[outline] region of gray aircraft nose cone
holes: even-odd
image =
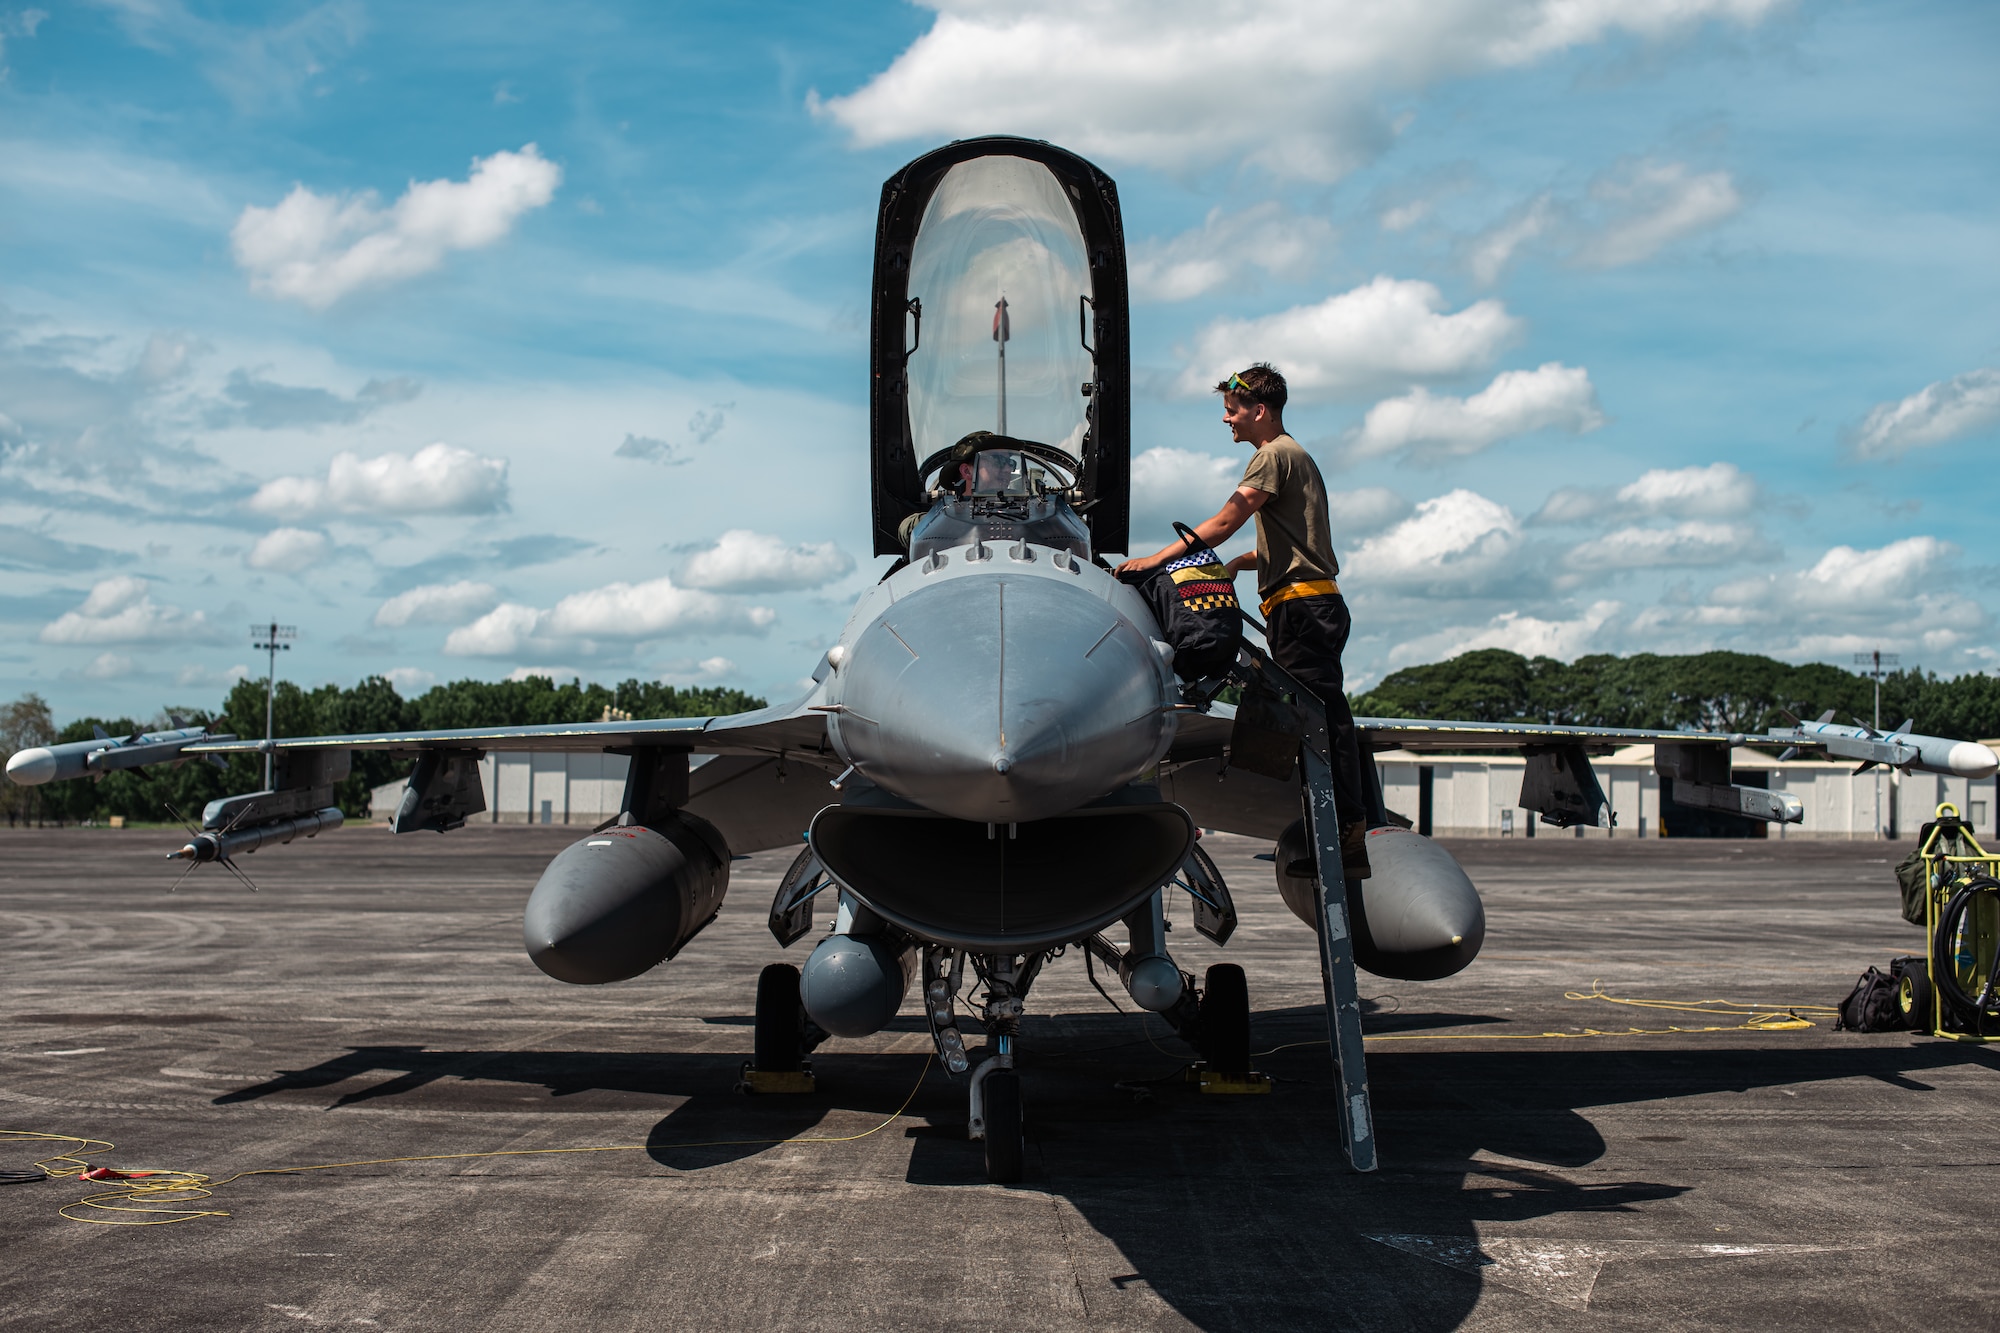
[[[1130,782],[1155,761],[1172,733],[1151,639],[1101,599],[1071,585],[1040,578],[998,576],[947,581],[900,600],[854,641],[840,671],[834,729],[836,744],[865,777],[901,797],[952,817],[985,822],[1023,822],[1062,813]]]

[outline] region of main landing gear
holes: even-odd
[[[744,1065],[739,1090],[752,1093],[811,1093],[817,1086],[806,1056],[825,1037],[807,1017],[800,1000],[800,971],[791,964],[773,963],[760,972],[757,993],[752,1061]]]

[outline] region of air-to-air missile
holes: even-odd
[[[24,749],[10,757],[5,768],[6,777],[17,785],[30,786],[79,777],[100,777],[115,771],[140,767],[178,758],[183,747],[197,742],[234,740],[233,735],[213,735],[207,727],[183,727],[155,732],[136,732],[124,739],[111,736],[100,727],[92,740]]]
[[[1885,733],[1864,725],[1834,725],[1835,710],[1828,710],[1813,722],[1798,722],[1793,727],[1768,729],[1770,740],[1788,746],[1781,759],[1795,758],[1802,749],[1823,749],[1830,758],[1861,760],[1857,773],[1879,765],[1907,772],[1912,770],[1977,780],[1993,776],[2000,768],[2000,759],[1987,744],[1912,733],[1913,719],[1907,719],[1898,727]]]

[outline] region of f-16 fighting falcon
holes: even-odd
[[[945,1070],[967,1083],[970,1123],[993,1181],[1017,1180],[1022,1166],[1021,1016],[1041,972],[1067,951],[1113,972],[1140,1007],[1166,1017],[1220,1076],[1249,1076],[1249,1001],[1243,969],[1219,964],[1197,980],[1173,959],[1164,928],[1165,895],[1188,892],[1197,931],[1225,945],[1236,922],[1229,888],[1196,841],[1198,827],[1272,839],[1283,901],[1318,933],[1344,1148],[1356,1170],[1376,1166],[1355,969],[1412,981],[1450,976],[1473,961],[1485,933],[1479,894],[1442,846],[1391,823],[1370,772],[1359,811],[1336,810],[1325,710],[1250,640],[1225,674],[1185,680],[1152,605],[1102,559],[1129,546],[1130,375],[1125,252],[1116,186],[1090,163],[1044,142],[998,137],[960,141],[917,158],[883,185],[872,281],[870,456],[874,553],[895,561],[858,603],[797,701],[737,716],[279,739],[271,789],[214,802],[176,856],[194,865],[338,824],[331,791],[360,749],[416,758],[393,830],[452,830],[486,807],[476,762],[486,750],[611,751],[631,759],[620,815],[557,855],[526,899],[523,942],[537,967],[582,986],[630,980],[672,958],[718,914],[735,854],[800,847],[768,913],[779,948],[811,935],[818,906],[833,920],[800,967],[773,961],[758,978],[752,1087],[795,1081],[814,1047],[884,1028],[916,988]],[[1362,718],[1355,730],[1369,750],[1518,750],[1528,755],[1520,804],[1556,826],[1606,823],[1606,803],[1587,756],[1650,741],[1678,799],[1776,822],[1801,820],[1797,797],[1730,783],[1730,747],[1755,736]],[[181,731],[16,754],[7,774],[29,784],[196,755],[258,752],[265,743]],[[1343,879],[1339,827],[1363,819],[1372,879]],[[1879,762],[1931,762],[1930,743],[1903,734],[1885,740]],[[1827,730],[1792,741],[1847,752]],[[1945,752],[1949,771],[1966,773],[1962,747]]]

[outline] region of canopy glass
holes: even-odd
[[[908,361],[909,409],[914,453],[919,459],[949,446],[971,431],[983,429],[1056,446],[1073,457],[1080,453],[1089,407],[1082,387],[1094,379],[1091,353],[1082,344],[1079,314],[1092,289],[1085,244],[1075,213],[1055,176],[1042,164],[1011,156],[985,156],[952,166],[928,202],[911,253],[908,293],[921,307],[907,318],[905,347],[916,346]]]

